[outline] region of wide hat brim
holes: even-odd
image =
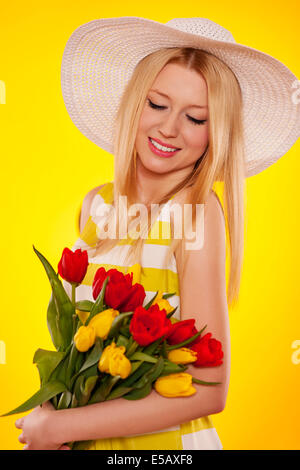
[[[219,58],[229,66],[239,81],[243,97],[243,115],[246,167],[246,178],[259,173],[274,163],[289,150],[300,136],[300,100],[295,99],[295,91],[298,81],[294,74],[281,62],[267,54],[252,48],[236,43],[230,32],[210,20],[200,18],[176,19],[164,24],[151,20],[138,17],[120,17],[99,19],[83,24],[74,31],[67,43],[63,54],[61,70],[62,93],[67,110],[74,124],[87,138],[109,153],[113,153],[113,137],[114,121],[124,89],[130,78],[135,67],[142,58],[155,51],[167,47],[192,47],[207,51]],[[219,28],[219,33],[215,34],[214,26]]]

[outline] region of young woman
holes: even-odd
[[[257,173],[273,163],[289,149],[299,136],[299,107],[291,101],[291,85],[296,78],[284,65],[267,55],[236,43],[228,31],[210,20],[199,18],[171,20],[165,25],[149,20],[128,17],[93,21],[78,28],[69,40],[63,57],[62,82],[64,99],[71,117],[79,129],[90,139],[115,157],[115,180],[91,190],[84,199],[80,219],[80,236],[73,248],[87,249],[89,256],[89,268],[83,284],[76,289],[76,300],[92,299],[92,277],[100,266],[117,268],[125,273],[131,271],[146,290],[146,302],[158,290],[177,293],[168,300],[177,307],[177,319],[195,318],[198,329],[207,324],[211,334],[221,342],[224,355],[222,363],[216,367],[198,368],[190,365],[188,370],[194,377],[222,383],[213,387],[197,386],[197,393],[189,397],[164,398],[154,391],[144,399],[133,401],[119,399],[72,409],[55,410],[49,402],[16,421],[16,426],[23,430],[19,438],[25,449],[68,449],[67,442],[86,440],[88,449],[221,449],[222,445],[209,416],[224,410],[229,384],[230,362],[230,344],[228,306],[237,301],[243,254],[244,202],[244,178]],[[191,204],[193,211],[189,226],[193,236],[189,240],[174,236],[182,222],[177,214],[183,213],[186,204]],[[139,236],[135,237],[136,219],[132,220],[130,209],[136,203],[142,204],[149,216],[152,203],[159,207],[149,226],[147,216],[139,220]],[[218,182],[223,182],[224,209],[212,187]],[[226,234],[229,246],[230,264],[228,288],[226,293]],[[119,229],[126,218],[129,230],[121,237]],[[203,219],[194,207],[204,207]],[[169,229],[169,236],[163,237],[160,228]],[[187,245],[199,237],[200,243]],[[113,222],[115,230],[107,231]],[[158,237],[152,237],[157,228]]]

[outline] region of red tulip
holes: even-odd
[[[80,284],[84,278],[86,274],[89,262],[88,261],[88,255],[86,250],[78,249],[74,252],[68,248],[64,248],[61,259],[58,264],[58,272],[61,277],[70,283],[76,284]]]
[[[106,287],[104,300],[106,305],[121,312],[129,311],[133,311],[137,306],[142,305],[145,297],[146,296],[145,291],[142,285],[137,283],[132,285],[133,274],[129,273],[125,275],[116,269],[109,269],[107,272],[104,267],[100,267],[96,272],[94,279],[92,288],[93,290],[93,298],[96,300],[102,288],[104,280],[109,276],[109,281]]]
[[[179,321],[173,324],[167,337],[167,342],[171,345],[175,345],[180,343],[190,338],[196,334],[198,332],[194,325],[195,325],[195,319],[189,319],[185,320]],[[189,344],[188,347],[195,342],[195,341],[199,339],[197,337],[194,342]]]
[[[222,346],[221,342],[213,338],[211,338],[212,334],[208,333],[202,337],[195,345],[189,346],[193,351],[197,352],[197,360],[193,364],[194,366],[199,367],[212,367],[220,365],[224,362],[222,361],[223,355]]]
[[[150,306],[148,310],[141,306],[137,307],[134,312],[133,316],[131,320],[129,328],[134,340],[140,345],[146,346],[152,343],[156,340],[163,337],[168,334],[171,327],[171,323],[170,319],[166,315],[166,310],[164,309],[160,310],[159,306],[156,304]]]

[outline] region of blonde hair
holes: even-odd
[[[137,202],[136,181],[136,156],[135,143],[140,117],[144,107],[148,92],[161,69],[169,63],[177,63],[196,71],[203,76],[207,83],[209,107],[209,144],[205,152],[197,161],[191,174],[156,203],[163,204],[175,193],[189,187],[187,203],[192,204],[194,221],[196,204],[204,204],[215,183],[222,182],[226,230],[230,253],[230,268],[227,292],[227,300],[230,305],[237,301],[240,283],[244,244],[244,189],[245,167],[242,116],[242,96],[239,84],[234,74],[228,66],[215,56],[205,51],[191,48],[164,48],[148,55],[137,64],[122,96],[114,127],[114,153],[115,159],[114,182],[114,204],[116,211],[116,233],[119,233],[119,220],[122,220],[124,212],[119,206],[119,196],[126,195],[128,207]],[[143,234],[149,231],[148,218],[140,226],[140,235],[137,239],[127,238],[126,243],[130,243],[128,258],[132,264],[140,262],[144,240]],[[106,252],[119,243],[120,238],[98,239],[95,245],[97,254]],[[179,245],[184,243],[184,239],[172,238],[165,262],[169,260],[171,255]],[[128,219],[128,229],[130,230],[130,223]],[[112,212],[108,218],[113,216]]]

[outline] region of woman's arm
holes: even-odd
[[[190,365],[186,372],[190,373],[195,377],[208,381],[219,381],[223,384],[209,388],[209,392],[213,393],[214,387],[217,395],[218,408],[224,409],[228,390],[230,373],[230,342],[229,319],[226,291],[226,240],[225,219],[222,206],[215,193],[212,190],[204,207],[204,240],[202,248],[198,250],[183,251],[179,249],[175,252],[180,288],[180,296],[181,320],[196,318],[195,326],[199,330],[208,325],[204,333],[211,332],[213,338],[221,341],[224,354],[222,366],[207,368],[200,368]],[[184,262],[186,262],[186,268],[183,272]],[[179,202],[181,205],[184,196]]]
[[[220,412],[224,409],[229,381],[230,357],[228,315],[225,284],[225,226],[222,211],[216,198],[213,194],[205,206],[204,233],[204,245],[201,250],[185,251],[183,255],[177,254],[176,258],[180,283],[181,315],[182,320],[192,317],[196,319],[196,328],[200,329],[207,323],[207,332],[211,332],[215,338],[221,341],[224,353],[223,364],[217,367],[199,368],[190,365],[187,371],[197,378],[207,381],[223,382],[219,385],[207,386],[194,384],[198,393],[188,397],[165,398],[153,390],[150,395],[140,400],[130,401],[121,398],[114,400],[72,409],[44,411],[41,407],[36,414],[36,422],[33,413],[23,418],[23,429],[26,442],[31,442],[29,449],[39,448],[39,445],[54,447],[72,441],[119,437],[156,431],[201,417]],[[39,435],[44,437],[46,443],[38,444]],[[186,273],[182,272],[183,261],[186,260]],[[26,421],[29,417],[27,429]]]
[[[50,413],[44,425],[44,432],[49,433],[49,441],[58,443],[57,445],[71,441],[97,439],[127,436],[155,431],[192,420],[197,418],[222,411],[222,404],[220,400],[219,386],[205,386],[194,384],[198,392],[190,397],[167,398],[163,397],[153,390],[147,397],[133,402],[122,398],[77,408],[56,411]]]

